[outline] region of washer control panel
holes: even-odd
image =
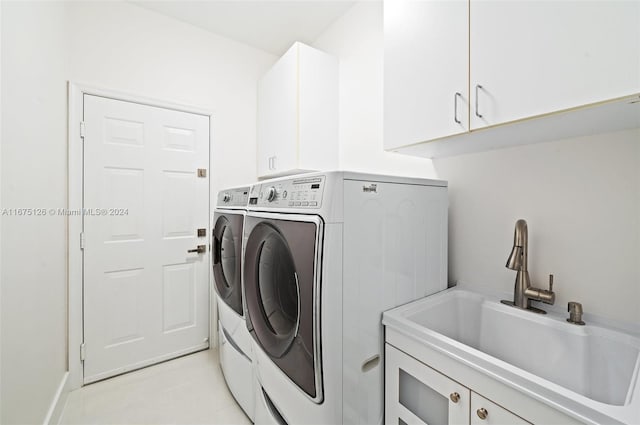
[[[250,187],[245,187],[243,188],[236,188],[227,190],[219,191],[217,199],[217,207],[243,207],[247,206],[248,202]]]
[[[301,177],[289,180],[274,182],[267,182],[260,185],[252,186],[249,198],[249,206],[262,206],[274,208],[312,209],[321,207],[322,199],[325,183],[325,176],[315,176],[313,177]]]

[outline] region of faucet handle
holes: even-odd
[[[570,301],[568,304],[568,311],[570,317],[566,320],[573,324],[579,325],[583,325],[586,323],[582,319],[583,309],[582,304],[578,302]]]
[[[553,292],[554,275],[552,274],[550,274],[549,277],[549,292]]]

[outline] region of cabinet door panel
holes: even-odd
[[[470,423],[473,425],[524,425],[531,423],[485,398],[471,391],[471,414]],[[481,409],[484,409],[481,413]]]
[[[297,49],[293,48],[288,51],[267,73],[258,83],[257,152],[257,160],[258,176],[262,177],[278,173],[278,170],[289,168],[296,168],[296,162],[298,130],[297,116],[298,112],[298,94]]]
[[[640,1],[562,1],[470,0],[471,129],[502,123],[640,92]],[[476,101],[482,117],[476,116]]]
[[[339,132],[338,124],[339,96],[338,90],[339,72],[338,61],[336,57],[300,43],[299,48],[299,123],[298,168],[312,170],[326,170],[338,167],[339,148],[338,144]]]
[[[456,0],[443,1],[409,0],[385,0],[384,5],[384,148],[391,149],[468,131],[468,2]],[[457,116],[453,115],[457,102]]]
[[[469,418],[470,390],[422,363],[396,349],[392,345],[386,344],[385,355],[385,423],[394,424],[402,422],[415,424],[468,424]]]

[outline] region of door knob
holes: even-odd
[[[187,252],[190,253],[202,253],[206,252],[206,245],[198,245],[197,248],[188,250]]]
[[[454,392],[450,394],[450,398],[452,402],[456,403],[460,400],[460,396],[459,393],[455,392]]]

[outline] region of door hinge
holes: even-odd
[[[85,343],[82,343],[80,346],[80,360],[83,361],[85,360],[86,356],[86,352]]]
[[[80,122],[80,136],[83,140],[85,137],[85,124],[84,122]]]
[[[198,169],[197,170],[197,176],[201,178],[208,176],[207,175],[207,170],[205,169],[200,168]]]
[[[84,250],[85,246],[85,239],[84,232],[81,232],[80,235],[80,249],[83,250]]]

